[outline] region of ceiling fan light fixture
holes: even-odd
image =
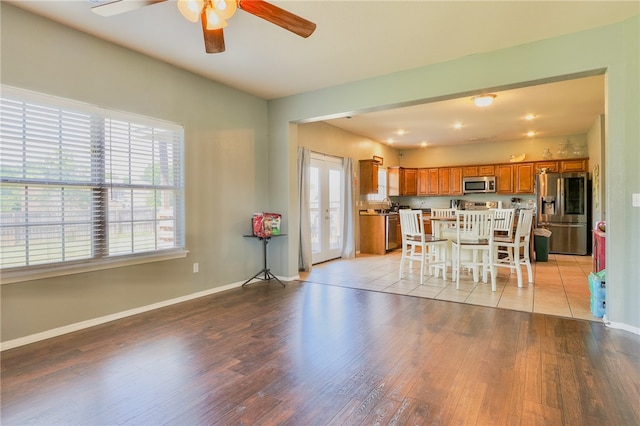
[[[220,16],[215,8],[211,7],[207,7],[206,12],[206,26],[207,30],[214,30],[223,28],[227,26],[227,21]]]
[[[493,94],[482,94],[484,95],[474,96],[472,99],[476,106],[480,107],[484,107],[488,106],[492,104],[497,95]]]
[[[212,3],[217,12],[218,16],[223,20],[227,20],[233,16],[237,8],[237,4],[236,0],[213,0]]]
[[[200,17],[201,12],[204,6],[204,0],[178,0],[177,5],[180,12],[186,19],[192,22],[197,22]]]

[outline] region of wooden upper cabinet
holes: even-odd
[[[520,193],[534,193],[535,179],[535,163],[521,163],[513,165],[514,173],[515,177],[514,182],[514,192],[519,194]]]
[[[496,165],[496,177],[497,193],[510,194],[514,193],[513,188],[513,165]]]
[[[535,173],[540,173],[545,168],[547,172],[554,173],[558,172],[559,170],[558,162],[556,161],[543,161],[541,162],[536,162],[535,165]]]
[[[479,176],[479,167],[477,166],[466,166],[462,168],[462,176],[465,177],[475,177]]]
[[[449,168],[438,168],[439,192],[437,192],[441,195],[446,195],[450,194],[451,181],[450,177],[451,177]]]
[[[495,165],[479,165],[477,166],[466,166],[462,168],[462,177],[467,177],[488,176],[495,176]]]
[[[417,177],[418,179],[418,170],[414,168],[407,168],[405,169],[401,169],[401,188],[400,193],[405,196],[418,195]]]
[[[387,169],[388,183],[388,196],[409,196],[418,194],[418,185],[417,181],[418,175],[418,169],[409,169],[398,167],[391,167]]]
[[[450,194],[457,195],[463,195],[462,184],[462,175],[463,171],[461,167],[451,167],[450,170],[450,180],[451,178],[450,187]]]
[[[429,169],[418,169],[417,185],[418,187],[417,191],[417,195],[429,195]]]
[[[372,194],[378,192],[378,163],[374,160],[360,160],[360,194]]]
[[[588,159],[576,159],[574,160],[564,160],[560,161],[560,173],[580,172],[584,172],[588,171]]]
[[[493,165],[480,165],[482,166],[478,166],[478,170],[479,176],[495,176],[495,166]]]
[[[428,169],[428,179],[429,183],[428,188],[428,194],[431,195],[438,195],[439,193],[439,169],[435,168],[430,168],[432,169]]]

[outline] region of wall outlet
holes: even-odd
[[[632,206],[635,207],[640,207],[640,193],[636,193],[632,194]]]
[[[199,271],[199,263],[195,262],[197,263],[193,263],[193,273],[198,273]]]

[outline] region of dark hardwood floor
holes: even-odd
[[[2,425],[131,425],[232,425],[236,424],[285,425],[461,424],[480,425],[640,425],[640,336],[604,327],[601,323],[304,282],[288,282],[286,289],[275,283],[258,283],[3,352],[1,357]]]

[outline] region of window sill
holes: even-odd
[[[1,285],[27,281],[50,278],[74,274],[90,272],[141,264],[183,258],[187,256],[189,252],[186,250],[177,250],[136,256],[129,256],[122,258],[115,258],[70,265],[36,268],[38,269],[2,273],[0,281]]]

